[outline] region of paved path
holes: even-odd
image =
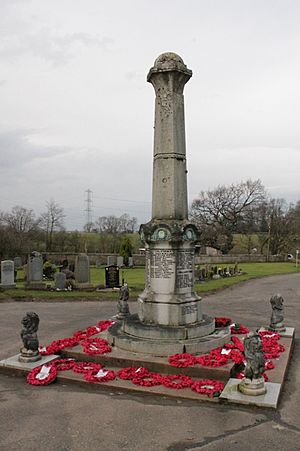
[[[265,278],[246,283],[203,298],[203,308],[205,312],[221,316],[229,316],[234,320],[254,327],[268,322],[270,317],[269,297],[279,291],[285,299],[286,323],[297,328],[296,346],[279,408],[276,412],[268,410],[182,401],[133,395],[96,393],[74,386],[51,385],[47,387],[35,387],[27,385],[23,379],[0,376],[0,450],[42,451],[95,450],[111,451],[120,450],[136,451],[241,450],[300,450],[300,387],[300,278],[297,274]],[[60,303],[46,302],[12,302],[0,304],[0,359],[17,353],[20,346],[20,320],[26,311],[34,310],[40,315],[41,321],[39,336],[41,343],[72,334],[75,330],[109,317],[115,312],[113,302],[64,302]]]

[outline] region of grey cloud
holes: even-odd
[[[81,46],[88,47],[97,47],[106,50],[114,43],[113,39],[107,36],[102,37],[82,32],[77,32],[63,35],[55,34],[49,28],[45,28],[33,33],[28,33],[24,35],[10,34],[0,41],[0,56],[12,62],[17,57],[21,57],[29,54],[47,61],[51,63],[55,66],[63,65],[76,56],[76,52]]]
[[[30,142],[30,133],[32,136],[32,131],[16,130],[14,131],[4,132],[0,133],[0,157],[1,163],[0,168],[0,172],[5,172],[11,169],[15,171],[19,167],[21,167],[40,159],[50,158],[61,154],[71,152],[70,149],[57,146],[39,146]]]

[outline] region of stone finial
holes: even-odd
[[[265,382],[264,381],[263,374],[265,370],[265,362],[262,345],[262,341],[260,335],[256,333],[251,333],[244,339],[244,351],[246,359],[245,372],[245,377],[239,385],[239,389],[242,393],[255,396],[263,394],[266,392]]]
[[[34,312],[27,312],[25,316],[22,320],[21,323],[23,327],[20,334],[23,342],[23,346],[20,351],[21,353],[19,357],[19,362],[34,362],[41,359],[39,352],[39,343],[37,335],[37,332],[39,324],[39,316]]]
[[[281,294],[274,294],[270,299],[270,303],[272,308],[272,312],[271,317],[269,329],[277,332],[281,332],[285,331],[284,320],[284,305],[283,307],[284,300]]]
[[[175,53],[171,52],[167,52],[162,54],[155,59],[154,66],[150,70],[147,76],[147,81],[150,82],[154,85],[153,75],[155,74],[169,72],[173,72],[181,73],[180,81],[181,80],[183,81],[180,83],[182,91],[185,84],[192,76],[192,70],[188,69],[186,65],[183,61],[181,57]]]

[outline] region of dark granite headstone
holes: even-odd
[[[105,284],[107,288],[113,288],[118,287],[120,286],[119,275],[119,267],[116,265],[105,266]]]

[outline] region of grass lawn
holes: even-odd
[[[264,276],[284,274],[300,272],[300,265],[297,269],[294,263],[289,262],[285,263],[248,263],[240,264],[239,267],[246,273],[241,275],[217,280],[210,280],[204,283],[196,283],[195,290],[200,293],[206,293],[228,287],[243,281]],[[0,291],[0,300],[9,298],[18,299],[40,300],[47,299],[97,299],[101,300],[110,299],[118,299],[118,291],[101,291],[87,292],[79,291],[67,292],[45,291],[33,291],[25,290],[23,280],[24,272],[19,269],[18,274],[17,288],[15,289]],[[135,268],[131,269],[120,269],[120,281],[124,278],[128,284],[131,292],[131,297],[135,297],[144,290],[144,268]],[[91,284],[96,285],[105,285],[105,269],[92,267],[91,270]],[[47,284],[53,284],[53,282],[47,282]]]

